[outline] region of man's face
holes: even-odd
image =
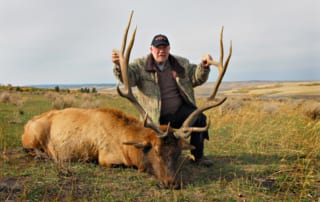
[[[158,63],[162,63],[167,61],[169,56],[170,50],[170,46],[162,45],[158,46],[151,46],[150,49],[151,53],[153,56],[154,60]]]

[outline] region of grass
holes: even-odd
[[[282,98],[287,97],[303,98],[303,99],[307,97],[319,99],[319,82],[305,81],[307,82],[278,82],[267,82],[263,83],[257,82],[249,83],[251,82],[243,82],[236,85],[231,82],[229,85],[225,84],[227,90],[221,92],[227,95],[232,96],[237,95],[235,94],[246,96],[256,96],[260,97],[261,96],[270,98],[274,98],[278,97]],[[202,91],[204,91],[203,89],[202,87]],[[209,88],[211,87],[206,87]]]
[[[319,119],[312,120],[304,115],[302,106],[294,103],[299,101],[289,99],[284,101],[252,99],[237,101],[242,104],[235,110],[231,109],[221,115],[218,109],[214,109],[206,113],[212,123],[210,129],[210,141],[205,141],[205,154],[214,161],[214,166],[209,168],[197,166],[185,161],[179,176],[182,184],[182,190],[160,189],[158,183],[154,177],[136,170],[127,168],[116,168],[108,169],[95,164],[87,163],[72,163],[68,162],[58,165],[48,160],[34,159],[22,151],[20,138],[23,131],[24,124],[33,116],[46,111],[52,108],[54,100],[51,96],[46,96],[45,92],[15,92],[15,98],[23,100],[23,105],[18,102],[0,103],[0,150],[1,154],[0,165],[0,200],[31,201],[320,201],[320,123]],[[121,109],[130,114],[137,114],[129,102],[115,95],[110,94],[103,95],[98,94],[90,96],[90,102],[95,101],[101,106],[110,106]],[[89,98],[80,94],[75,94],[71,103],[76,107]],[[204,101],[199,99],[198,104],[202,105]],[[308,99],[303,103],[307,105]]]

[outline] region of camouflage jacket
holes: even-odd
[[[161,101],[160,94],[160,90],[158,85],[157,72],[153,57],[150,53],[149,55],[136,59],[131,63],[129,65],[128,69],[129,85],[132,87],[137,87],[137,93],[138,91],[137,99],[139,103],[143,106],[145,110],[155,123],[159,124]],[[200,64],[198,65],[192,64],[185,58],[177,56],[170,55],[168,61],[170,64],[172,70],[172,74],[176,81],[180,92],[185,101],[191,104],[196,106],[196,103],[194,93],[194,87],[201,85],[207,81],[210,70],[208,67],[208,69],[202,68]],[[115,66],[113,71],[117,79],[121,81],[121,72]]]

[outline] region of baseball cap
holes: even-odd
[[[162,45],[164,45],[169,46],[170,44],[168,39],[165,35],[159,34],[155,36],[154,37],[152,41],[151,45],[156,47]]]

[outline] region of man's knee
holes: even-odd
[[[205,115],[204,114],[200,114],[197,119],[197,122],[196,120],[195,126],[201,127],[205,127],[207,123],[206,122],[207,119]]]
[[[198,117],[198,118],[194,126],[197,127],[205,127],[207,124],[207,118],[204,114],[200,114]],[[209,136],[208,131],[203,131],[205,132],[201,132],[201,140],[203,141],[205,139],[209,140]]]

